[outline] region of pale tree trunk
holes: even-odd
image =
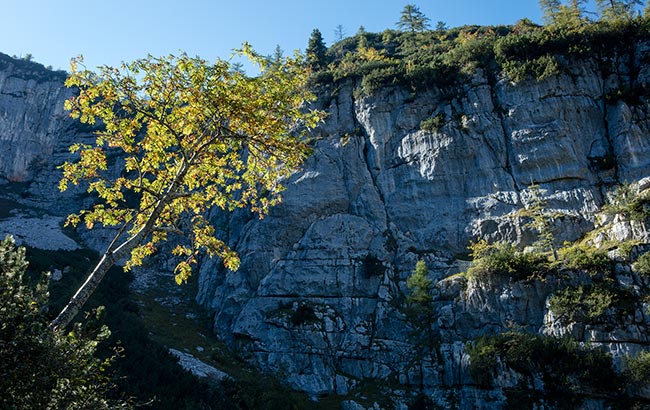
[[[131,236],[117,248],[113,249],[114,243],[118,240],[121,235],[121,230],[117,235],[114,240],[90,274],[74,295],[59,314],[50,324],[50,328],[56,331],[65,329],[76,316],[103,279],[106,273],[116,262],[130,254],[133,249],[140,245],[145,238],[153,232],[156,223],[163,209],[171,199],[170,195],[165,195],[158,202],[145,224],[136,234]]]
[[[94,269],[88,276],[86,280],[77,291],[64,308],[50,324],[50,328],[56,331],[60,331],[66,328],[76,316],[92,294],[96,289],[108,270],[119,260],[129,255],[131,251],[141,244],[145,238],[149,236],[153,231],[160,215],[166,206],[173,201],[178,187],[189,169],[189,165],[192,161],[187,161],[183,160],[174,179],[165,194],[160,197],[153,210],[142,228],[135,234],[129,237],[120,245],[116,248],[113,248],[123,231],[118,232],[115,238]],[[192,155],[192,159],[196,156],[199,150]]]
[[[102,257],[92,272],[88,276],[86,280],[80,287],[56,318],[51,323],[49,327],[56,331],[64,329],[74,319],[91,295],[96,289],[108,270],[121,258],[121,255],[106,252]],[[136,246],[136,243],[128,249],[124,248],[121,254],[125,254]]]

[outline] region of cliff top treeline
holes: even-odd
[[[626,13],[609,15],[604,5],[599,20],[590,20],[578,4],[552,9],[544,9],[547,25],[538,25],[525,18],[510,26],[483,26],[471,25],[448,29],[440,21],[436,30],[406,31],[388,29],[380,33],[370,33],[360,28],[356,35],[344,39],[325,49],[324,44],[318,44],[319,33],[315,29],[307,49],[307,61],[313,71],[314,84],[324,84],[349,79],[359,80],[364,93],[369,94],[385,86],[400,85],[416,91],[431,86],[452,86],[481,68],[491,73],[504,73],[513,83],[533,78],[539,80],[561,73],[576,58],[596,58],[603,61],[620,58],[628,63],[640,41],[650,39],[650,18],[630,10]]]
[[[63,82],[67,76],[67,72],[62,70],[53,71],[51,66],[46,67],[38,62],[33,61],[30,54],[29,57],[19,58],[15,56],[12,57],[6,54],[0,52],[0,71],[10,71],[15,76],[19,76],[24,79],[29,80],[34,80],[38,82],[53,81],[58,81]]]

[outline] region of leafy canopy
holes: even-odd
[[[185,55],[156,58],[151,56],[121,65],[121,69],[101,66],[98,75],[81,67],[81,57],[73,61],[72,73],[65,84],[79,89],[78,95],[68,100],[65,106],[74,118],[98,128],[95,145],[75,144],[69,149],[78,155],[78,161],[64,164],[60,190],[86,180],[89,193],[96,193],[100,199],[93,207],[70,216],[67,222],[75,226],[82,220],[89,229],[97,225],[121,227],[119,232],[107,254],[122,235],[126,235],[130,254],[126,269],[142,263],[144,257],[152,254],[160,242],[175,234],[189,238],[172,251],[183,259],[176,267],[176,282],[186,281],[200,251],[223,258],[226,267],[235,270],[239,264],[238,256],[220,239],[206,215],[211,207],[229,210],[246,207],[261,217],[280,200],[282,181],[300,166],[310,150],[301,137],[303,132],[317,124],[322,114],[305,109],[305,102],[313,98],[305,86],[306,74],[299,56],[270,64],[245,44],[240,52],[259,65],[261,74],[253,79],[232,68],[228,62],[219,60],[211,64],[199,58]],[[119,175],[109,172],[110,158],[118,157]]]

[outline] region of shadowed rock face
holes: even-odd
[[[351,82],[336,89],[322,89],[320,104],[330,115],[315,134],[320,138],[303,171],[291,177],[282,202],[264,220],[248,219],[240,214],[222,222],[230,234],[230,242],[243,259],[239,272],[226,272],[210,260],[201,268],[198,301],[215,312],[215,332],[264,369],[282,376],[293,386],[316,396],[333,392],[345,393],[367,378],[395,381],[403,387],[416,387],[422,379],[427,390],[463,385],[459,400],[487,400],[499,393],[472,390],[463,343],[483,334],[501,332],[515,325],[535,332],[558,333],[547,314],[546,299],[558,283],[468,285],[461,279],[441,280],[467,267],[456,255],[466,255],[469,241],[479,237],[530,244],[534,235],[507,216],[532,200],[526,186],[540,183],[550,208],[565,214],[556,225],[559,242],[576,239],[594,226],[594,213],[603,204],[604,190],[618,181],[637,180],[648,174],[650,163],[648,108],[605,99],[607,93],[629,80],[623,76],[604,77],[593,61],[577,62],[567,74],[539,82],[513,84],[480,71],[447,98],[448,90],[433,89],[413,95],[401,89],[385,89],[374,95],[356,99]],[[437,329],[443,341],[437,361],[416,361],[410,325],[400,309],[406,291],[405,280],[413,271],[418,258],[426,261],[437,286]],[[422,120],[439,115],[447,120],[438,130],[420,129]],[[638,329],[627,333],[632,344],[643,341]],[[642,69],[637,82],[648,83],[647,69]],[[307,311],[309,320],[300,320]]]
[[[66,74],[52,72],[35,63],[12,59],[0,53],[0,143],[2,147],[0,154],[0,176],[10,181],[21,182],[33,180],[35,169],[50,161],[56,150],[61,148],[62,136],[68,134],[73,123],[68,117],[63,108],[63,103],[67,97],[71,95],[71,91],[62,86]]]
[[[243,212],[213,216],[243,260],[238,272],[226,272],[216,260],[205,259],[200,269],[198,301],[215,313],[215,333],[255,364],[314,396],[333,393],[346,394],[369,378],[391,385],[397,397],[400,390],[423,391],[442,403],[451,395],[461,408],[492,408],[485,403],[503,403],[503,391],[475,389],[469,373],[465,342],[484,334],[501,332],[514,327],[554,335],[571,334],[583,340],[595,340],[616,354],[635,352],[647,339],[648,319],[644,311],[612,324],[617,332],[586,326],[564,326],[547,311],[547,298],[559,285],[553,277],[542,283],[470,283],[454,274],[467,268],[467,245],[471,239],[507,240],[526,245],[534,240],[533,234],[508,215],[532,200],[526,187],[535,182],[543,187],[549,207],[565,215],[556,224],[558,242],[573,240],[594,227],[594,213],[603,204],[604,190],[615,182],[637,180],[650,174],[649,112],[646,103],[631,106],[622,101],[608,101],[605,96],[630,80],[622,74],[605,77],[594,62],[575,62],[569,73],[542,81],[513,84],[492,74],[479,72],[456,90],[431,89],[415,94],[391,87],[368,97],[357,97],[352,83],[320,90],[319,106],[330,114],[313,136],[319,137],[303,170],[288,180],[282,203],[261,221]],[[78,191],[60,195],[56,187],[59,177],[56,167],[67,158],[67,146],[89,136],[68,119],[61,105],[70,92],[63,87],[63,78],[32,65],[0,55],[0,176],[5,196],[27,207],[36,207],[56,220],[88,199]],[[425,259],[435,283],[435,331],[442,341],[436,353],[423,354],[414,343],[413,331],[417,326],[404,315],[405,279],[413,272],[417,259]],[[644,236],[646,232],[620,223],[614,236]],[[83,236],[91,246],[101,249],[109,240],[100,233]],[[437,116],[446,120],[438,129],[421,129],[422,121]],[[638,277],[621,270],[619,281],[642,287]],[[650,78],[647,67],[641,67],[636,82],[646,84]],[[505,373],[498,378],[498,386],[509,386],[517,381]],[[587,279],[576,277],[575,284]]]

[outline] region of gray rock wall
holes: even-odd
[[[243,260],[238,272],[225,271],[217,260],[205,259],[200,267],[198,302],[214,312],[214,332],[256,365],[316,397],[332,393],[345,394],[366,389],[368,381],[378,384],[399,409],[414,392],[422,391],[442,405],[456,403],[462,408],[500,408],[505,400],[501,389],[477,389],[469,373],[465,341],[516,327],[551,335],[572,334],[582,340],[600,342],[616,355],[636,351],[647,342],[648,317],[637,311],[617,324],[614,333],[606,326],[566,326],[548,311],[547,298],[560,284],[551,278],[543,283],[470,283],[455,274],[467,268],[467,245],[471,239],[510,240],[524,245],[533,242],[533,235],[509,215],[532,199],[525,187],[535,182],[545,189],[549,207],[565,215],[558,223],[558,241],[573,240],[592,228],[607,187],[618,182],[637,180],[650,174],[649,106],[609,100],[606,96],[630,79],[620,74],[605,76],[593,61],[576,62],[568,73],[543,81],[516,84],[480,71],[458,89],[432,89],[414,94],[398,88],[385,89],[374,95],[359,98],[353,83],[321,90],[319,104],[330,116],[315,132],[314,153],[301,171],[288,180],[282,203],[261,221],[243,212],[213,215]],[[38,218],[53,218],[57,227],[63,214],[80,208],[81,192],[59,194],[57,165],[64,161],[70,143],[90,137],[67,117],[61,106],[71,91],[63,88],[63,78],[28,62],[18,62],[0,54],[0,187],[5,197],[39,209]],[[436,351],[423,351],[413,340],[421,324],[411,322],[403,310],[407,281],[418,259],[424,259],[436,284],[434,329],[441,341]],[[611,237],[647,236],[646,230],[619,221]],[[617,280],[632,287],[647,286],[642,279],[622,270]],[[438,129],[421,129],[421,121],[438,116],[446,120]],[[517,382],[516,376],[504,371],[496,385],[505,388]],[[107,239],[84,234],[89,243],[101,249]],[[650,72],[643,66],[636,81],[646,85]]]
[[[12,59],[0,53],[0,143],[2,147],[0,151],[0,176],[10,181],[19,182],[32,180],[37,167],[51,161],[52,156],[56,150],[60,149],[62,136],[69,132],[72,122],[63,108],[63,102],[72,93],[62,85],[66,74],[52,72],[37,64],[25,61]]]
[[[500,392],[473,389],[464,343],[483,334],[502,332],[516,325],[534,332],[560,333],[547,311],[546,298],[558,285],[553,280],[534,284],[468,285],[459,277],[444,279],[464,269],[470,239],[509,240],[526,245],[534,236],[508,216],[532,199],[526,186],[540,183],[550,207],[564,215],[558,224],[558,241],[575,240],[594,226],[594,214],[603,203],[606,188],[619,181],[641,179],[650,171],[648,106],[606,100],[606,95],[630,79],[622,75],[604,77],[594,61],[576,62],[566,74],[540,82],[532,81],[516,84],[480,71],[449,98],[449,90],[432,89],[414,94],[394,87],[366,97],[355,97],[354,84],[323,90],[320,104],[330,115],[314,135],[320,137],[303,171],[289,179],[282,203],[261,221],[237,215],[228,221],[231,244],[243,258],[239,272],[224,271],[215,261],[206,261],[201,270],[198,301],[215,312],[214,332],[266,371],[277,374],[294,387],[316,396],[353,391],[370,378],[408,390],[424,389],[445,404],[445,391],[455,393],[463,408],[497,408],[504,402]],[[442,342],[439,353],[424,359],[413,343],[413,326],[403,313],[405,282],[419,258],[425,260],[437,285],[437,328]],[[447,122],[437,130],[420,129],[422,120],[443,115]],[[647,84],[647,69],[635,80]]]

